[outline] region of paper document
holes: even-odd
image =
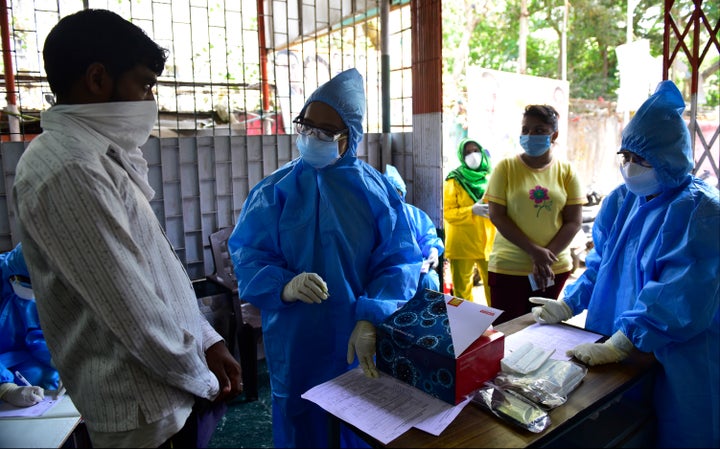
[[[40,417],[63,400],[65,396],[61,396],[56,399],[52,396],[48,396],[46,395],[42,401],[30,407],[17,407],[3,401],[0,401],[0,419],[5,418],[28,417]]]
[[[470,401],[470,397],[459,405],[454,406],[431,396],[380,371],[380,378],[367,378],[359,367],[315,387],[304,393],[302,397],[315,403],[327,411],[371,436],[385,445],[407,431],[413,426],[437,436],[450,424]]]
[[[546,351],[555,351],[550,357],[556,360],[569,360],[572,358],[565,355],[566,351],[572,349],[576,346],[583,343],[592,343],[597,341],[603,337],[602,335],[574,327],[561,324],[542,324],[535,323],[513,334],[505,336],[505,357],[509,356],[512,352],[522,347],[524,344],[529,342],[538,347]]]

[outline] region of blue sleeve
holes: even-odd
[[[625,195],[625,187],[620,187],[612,192],[603,200],[593,225],[592,229],[593,247],[586,256],[585,263],[585,271],[575,282],[565,287],[563,300],[571,309],[575,316],[587,308],[594,289],[603,256],[602,250],[614,223]]]
[[[427,258],[431,248],[437,248],[438,255],[442,255],[444,251],[444,244],[437,234],[435,225],[426,213],[413,205],[405,204],[405,208],[409,219],[411,222],[411,226],[414,230],[416,240],[421,250],[423,258]]]
[[[366,293],[358,298],[356,313],[356,320],[367,320],[377,324],[395,311],[414,295],[417,289],[422,261],[422,254],[413,234],[412,228],[404,209],[405,203],[396,195],[387,195],[394,188],[386,178],[380,175],[380,180],[385,186],[376,187],[385,191],[373,196],[372,202],[377,202],[374,206],[380,238],[380,243],[371,256],[370,281],[366,289]]]
[[[637,303],[634,308],[619,315],[617,325],[638,348],[644,351],[653,351],[676,342],[689,340],[710,328],[717,318],[720,305],[720,240],[720,202],[717,197],[701,195],[697,196],[687,195],[672,202],[663,218],[659,233],[651,243],[651,249],[648,253],[648,266],[653,268],[645,273],[647,279],[638,295]]]
[[[7,368],[1,361],[0,364],[0,383],[14,383],[14,374],[10,371]]]
[[[276,207],[277,199],[271,183],[260,183],[249,195],[244,205],[236,226],[228,240],[228,247],[238,282],[239,294],[243,299],[265,309],[275,310],[291,306],[281,300],[282,289],[296,274],[283,268],[287,265],[279,245],[278,234],[280,208]]]

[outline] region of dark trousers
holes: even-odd
[[[555,274],[554,281],[554,285],[545,289],[545,291],[540,290],[534,291],[532,290],[527,276],[516,276],[489,272],[488,281],[490,289],[492,307],[504,311],[492,324],[495,325],[502,323],[531,312],[531,308],[538,305],[529,302],[529,298],[534,296],[557,299],[570,275],[570,271],[563,273]]]
[[[224,402],[214,403],[207,400],[198,398],[195,402],[192,411],[183,427],[160,446],[160,448],[204,448],[208,447],[209,442],[215,429],[227,410],[227,406]]]

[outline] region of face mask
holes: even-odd
[[[156,101],[120,101],[114,102],[67,105],[58,105],[53,108],[76,118],[126,151],[131,152],[146,142],[157,120],[158,110]]]
[[[301,157],[308,164],[317,169],[322,168],[332,163],[339,158],[338,142],[328,142],[320,141],[312,135],[308,136],[304,135],[298,135],[296,143]]]
[[[478,152],[474,152],[465,156],[464,160],[466,165],[471,169],[473,170],[477,169],[480,165],[482,160],[482,155]]]
[[[16,278],[11,278],[10,282],[14,292],[17,296],[23,299],[28,300],[34,300],[34,294],[31,285],[25,284],[27,283],[22,282]]]
[[[655,170],[651,167],[647,167],[631,162],[621,165],[620,170],[628,189],[637,196],[647,196],[657,193],[661,190],[661,186],[657,178]]]
[[[519,141],[520,145],[529,156],[541,156],[549,150],[551,143],[551,135],[521,135]]]

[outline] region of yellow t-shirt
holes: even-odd
[[[488,201],[506,206],[508,217],[534,242],[544,247],[552,240],[562,225],[562,210],[567,205],[585,204],[586,200],[577,174],[569,162],[555,159],[547,166],[541,169],[529,168],[518,155],[503,160],[495,167],[484,197]],[[489,271],[512,275],[527,275],[533,271],[533,261],[527,253],[497,232],[489,260]],[[552,266],[554,274],[568,271],[573,267],[569,247],[557,255],[559,260]]]

